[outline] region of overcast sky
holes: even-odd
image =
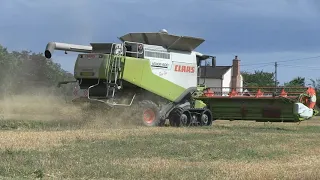
[[[206,40],[197,50],[201,52],[217,56],[217,65],[231,65],[234,55],[238,55],[243,65],[240,69],[250,71],[257,70],[274,71],[273,62],[279,60],[278,78],[281,82],[287,81],[296,76],[302,76],[308,78],[320,78],[320,22],[320,0],[160,0],[70,0],[66,1],[58,0],[0,0],[0,44],[11,50],[30,50],[36,52],[43,52],[47,43],[51,41],[73,43],[86,45],[92,42],[106,42],[114,41],[118,42],[117,37],[129,32],[152,31],[158,31],[164,28],[174,34],[201,37]],[[65,55],[61,52],[56,52],[53,56],[54,61],[60,63],[64,69],[72,72],[75,59],[75,52]],[[318,56],[319,58],[309,58]],[[293,59],[295,61],[285,61]]]

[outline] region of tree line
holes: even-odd
[[[266,72],[259,70],[261,71],[256,71],[252,73],[248,72],[241,72],[242,75],[244,79],[244,85],[247,86],[263,86],[265,87],[275,86],[276,83],[277,86],[288,87],[302,87],[311,86],[316,88],[320,90],[319,88],[317,88],[320,84],[319,85],[320,80],[319,79],[313,80],[315,79],[310,79],[311,83],[309,84],[306,83],[306,79],[303,77],[299,77],[299,76],[292,79],[291,81],[287,82],[286,82],[282,85],[278,82],[275,83],[275,75],[273,72]]]
[[[58,89],[57,84],[59,81],[74,80],[73,75],[62,69],[60,65],[54,62],[50,59],[45,58],[42,53],[36,53],[29,51],[20,51],[22,52],[14,51],[10,52],[4,47],[0,45],[0,94],[2,98],[4,94],[5,95],[10,95],[28,93],[37,93],[36,89],[45,89],[51,93],[58,94],[68,94],[72,93],[71,88],[69,87],[65,87]]]
[[[292,79],[291,81],[283,83],[281,86],[279,82],[275,82],[275,74],[272,72],[266,72],[259,70],[261,71],[256,71],[252,73],[248,72],[240,72],[243,77],[244,82],[244,86],[251,87],[271,87],[275,86],[275,83],[277,86],[286,87],[304,87],[309,86],[313,87],[318,91],[320,91],[320,79],[310,79],[310,83],[307,84],[306,79],[303,77],[299,77],[299,76]]]

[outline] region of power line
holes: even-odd
[[[272,65],[273,66],[272,64],[268,64],[266,65],[260,66],[253,68],[249,68],[251,69],[243,70],[246,71],[257,70],[259,68],[267,67]]]
[[[300,68],[298,69],[304,68],[308,70],[320,70],[320,67],[314,67],[299,65],[284,65],[280,64],[281,67],[290,68]]]
[[[292,65],[284,64],[276,62],[275,62],[268,64],[252,68],[247,69],[243,69],[243,71],[250,71],[259,69],[264,67],[273,66],[275,67],[275,63],[277,63],[277,70],[280,66],[280,68],[297,68],[305,70],[320,70],[320,67],[318,66],[312,66],[296,65]]]
[[[289,62],[303,60],[311,59],[315,59],[320,58],[320,56],[311,56],[313,57],[308,57],[295,59],[281,60],[275,62]],[[245,64],[239,65],[242,66],[252,66],[257,65],[268,64],[272,65],[270,64],[274,64],[274,62],[262,62],[264,63],[259,63]]]

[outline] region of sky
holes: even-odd
[[[91,42],[119,42],[118,37],[130,32],[157,32],[162,28],[173,34],[200,37],[206,41],[195,50],[199,52],[216,56],[218,65],[231,65],[236,54],[241,61],[241,70],[249,71],[260,70],[271,72],[275,71],[274,62],[278,61],[278,79],[281,83],[289,81],[294,77],[301,76],[310,79],[320,78],[320,38],[320,0],[314,0],[94,0],[70,0],[66,1],[58,0],[0,0],[0,44],[11,50],[29,50],[35,52],[44,52],[47,43],[51,41],[87,45]],[[70,53],[66,55],[62,52],[55,51],[52,58],[57,63],[61,64],[63,69],[72,72],[76,57],[76,53]]]

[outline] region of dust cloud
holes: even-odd
[[[83,128],[92,128],[96,129],[136,127],[142,125],[139,121],[139,117],[136,112],[137,106],[133,105],[132,107],[121,107],[117,106],[111,107],[103,103],[97,103],[91,104],[85,103],[77,104],[73,104],[69,101],[72,100],[59,95],[54,94],[51,89],[42,88],[34,89],[32,91],[17,95],[5,95],[0,101],[0,120],[36,121],[46,122],[55,121],[71,121],[77,124],[81,123]]]
[[[2,115],[3,119],[10,120],[8,119],[21,120],[41,120],[45,121],[56,120],[66,120],[74,118],[79,118],[81,113],[81,109],[77,107],[68,105],[65,101],[61,96],[57,96],[47,90],[43,89],[37,89],[32,91],[17,95],[9,95],[7,94],[2,97],[4,98],[0,100],[0,111]]]

